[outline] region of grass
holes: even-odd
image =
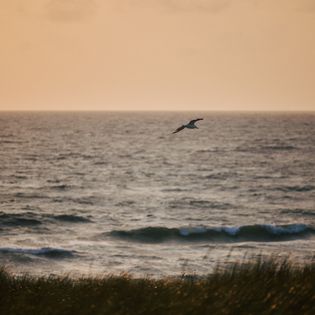
[[[286,261],[278,262],[269,259],[268,261],[258,261],[253,264],[235,264],[228,270],[222,271],[218,268],[215,272],[204,278],[185,275],[179,278],[165,278],[161,279],[143,278],[133,278],[129,275],[75,278],[67,277],[48,277],[16,276],[1,268],[0,273],[0,314],[8,315],[19,314],[24,315],[91,314],[95,315],[106,314],[136,315],[141,314],[190,314],[213,314],[217,315],[224,314],[283,314],[287,315],[294,314],[315,315],[315,264],[308,264],[300,267],[292,265]]]

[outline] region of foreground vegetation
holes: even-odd
[[[227,271],[216,271],[207,277],[203,278],[184,276],[180,278],[172,278],[156,279],[148,278],[138,279],[125,275],[96,278],[43,277],[15,276],[3,269],[0,272],[0,314],[10,315],[15,314],[31,315],[68,314],[119,314],[123,315],[150,314],[204,314],[254,314],[300,314],[315,315],[315,264],[311,264],[300,267],[294,267],[287,262],[259,261],[255,264],[242,264],[233,266]]]

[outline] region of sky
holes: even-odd
[[[252,111],[267,110],[315,110],[315,0],[26,0],[0,0],[0,110],[234,110],[248,110]]]

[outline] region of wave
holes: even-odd
[[[168,241],[208,241],[219,242],[240,241],[244,242],[257,241],[283,241],[303,238],[315,234],[315,230],[313,227],[303,224],[276,225],[264,224],[258,224],[256,225],[247,225],[236,227],[188,227],[178,228],[156,227],[147,227],[131,230],[116,230],[109,232],[109,236],[132,241],[147,242],[154,242],[158,243]]]
[[[277,144],[273,145],[269,145],[253,146],[240,146],[235,149],[235,151],[239,152],[256,153],[260,153],[274,151],[287,151],[298,150],[299,148],[295,146],[291,145],[283,144]]]
[[[0,215],[0,225],[3,226],[30,226],[39,225],[43,223],[37,218],[36,219],[36,215],[30,212],[28,212],[24,214],[12,213],[14,214],[9,214],[1,212]]]
[[[217,173],[212,173],[203,177],[204,179],[217,180],[224,180],[233,176],[237,176],[237,173],[235,172],[215,172]]]
[[[21,198],[28,199],[49,199],[49,196],[43,194],[29,193],[22,192],[18,192],[14,194],[14,197],[16,198],[23,199]]]
[[[311,191],[315,189],[315,186],[311,185],[305,185],[301,186],[295,185],[297,186],[290,186],[278,187],[277,190],[284,192],[306,192]]]
[[[174,209],[175,208],[187,208],[208,209],[220,209],[224,210],[229,209],[233,206],[231,204],[223,202],[218,202],[209,200],[195,199],[185,198],[181,198],[183,199],[174,200],[169,203],[169,207]]]
[[[189,191],[188,189],[176,188],[167,188],[165,189],[160,190],[163,192],[184,192]]]
[[[13,140],[7,140],[1,139],[0,142],[0,144],[19,144],[23,143],[23,141]]]
[[[280,211],[281,213],[286,214],[298,215],[305,216],[315,216],[315,211],[302,209],[284,209]]]
[[[74,256],[75,256],[76,252],[59,248],[44,247],[42,248],[26,248],[2,247],[4,248],[0,248],[0,253],[3,254],[23,254],[28,255],[43,256],[49,258],[55,259],[70,258]]]
[[[291,145],[287,145],[283,144],[284,145],[272,145],[262,146],[261,149],[264,150],[278,150],[282,151],[293,150],[299,149],[295,146]]]
[[[58,184],[60,185],[49,186],[48,188],[50,189],[61,190],[65,190],[70,188],[71,187],[65,184]]]
[[[228,148],[224,148],[220,147],[221,148],[217,147],[213,147],[215,148],[203,149],[201,149],[194,152],[199,153],[210,153],[225,152],[232,151]]]
[[[204,200],[191,200],[190,202],[189,200],[189,205],[199,208],[207,208],[222,209],[222,210],[231,208],[231,205],[228,203],[219,202]]]
[[[74,215],[60,214],[62,215],[59,215],[53,216],[53,220],[54,219],[67,222],[80,223],[91,222],[91,220],[85,217]]]
[[[35,226],[40,225],[48,221],[61,221],[69,223],[87,223],[92,221],[90,219],[82,216],[67,214],[61,214],[57,215],[47,214],[40,215],[33,212],[17,213],[13,213],[7,214],[9,213],[0,212],[0,226],[18,227],[25,226]]]
[[[50,190],[57,191],[68,191],[72,189],[82,188],[80,186],[76,185],[63,184],[63,183],[55,181],[47,181],[49,184],[53,184],[51,185],[42,186],[41,189],[44,191]]]
[[[90,196],[86,197],[81,197],[77,198],[69,197],[57,197],[52,199],[52,202],[55,203],[64,203],[66,202],[79,204],[88,205],[94,205],[96,200],[94,197],[89,197]]]

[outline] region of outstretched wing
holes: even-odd
[[[197,121],[202,120],[204,119],[202,118],[198,118],[193,120],[192,120],[188,123],[191,124],[195,124]]]
[[[173,134],[178,132],[184,129],[185,127],[185,125],[183,125],[181,126],[174,131]]]

